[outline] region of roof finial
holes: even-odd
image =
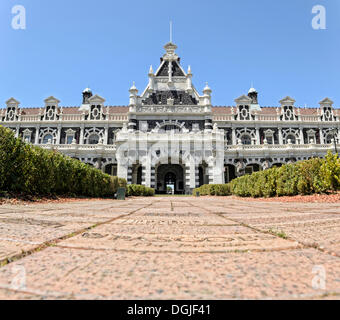
[[[173,33],[173,24],[171,20],[170,21],[170,43],[172,43]]]

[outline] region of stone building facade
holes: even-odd
[[[144,91],[140,95],[134,84],[129,91],[129,106],[105,106],[105,99],[95,94],[88,88],[83,91],[82,104],[77,107],[62,107],[58,99],[52,96],[44,100],[44,106],[40,108],[20,108],[18,100],[11,98],[6,103],[6,107],[0,110],[0,124],[13,130],[16,136],[21,137],[27,142],[49,149],[56,149],[65,154],[94,166],[109,174],[128,179],[128,183],[142,184],[156,188],[157,192],[162,193],[170,186],[177,193],[189,193],[197,186],[208,183],[225,183],[238,176],[284,164],[313,157],[322,157],[330,150],[334,151],[339,140],[340,118],[340,110],[334,108],[331,100],[326,98],[321,101],[319,108],[300,108],[295,106],[295,100],[290,97],[283,98],[276,107],[263,107],[259,105],[258,94],[252,87],[247,94],[235,99],[235,105],[218,107],[211,104],[211,89],[206,84],[202,96],[193,85],[191,67],[185,72],[175,51],[177,47],[172,42],[164,46],[166,51],[157,70],[150,67],[148,75],[149,81]]]

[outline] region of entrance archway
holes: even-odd
[[[185,190],[184,185],[184,170],[182,166],[178,164],[161,164],[156,167],[156,193],[163,194],[167,193],[169,187],[173,189],[173,193],[178,194],[183,194]]]

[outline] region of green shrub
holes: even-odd
[[[89,196],[93,197],[112,196],[115,194],[119,186],[126,187],[126,180],[110,176],[101,172],[101,171],[72,158],[67,157],[56,151],[50,151],[24,143],[20,138],[15,138],[12,131],[0,126],[0,190],[11,192],[35,195],[64,195],[69,194],[81,196]]]
[[[194,196],[198,190],[201,195],[228,195],[232,194],[242,197],[263,197],[284,196],[305,195],[317,193],[322,193],[340,190],[340,159],[329,151],[325,159],[315,158],[309,160],[301,161],[291,164],[286,164],[279,168],[275,167],[267,170],[256,172],[250,175],[245,175],[235,179],[229,183],[224,185],[204,185],[194,190]]]
[[[193,190],[193,195],[196,195],[196,192],[199,192],[201,196],[202,195],[208,195],[225,196],[230,195],[230,186],[227,184],[211,184],[209,185],[203,185],[200,187]]]
[[[130,196],[154,196],[155,192],[156,191],[152,188],[147,187],[143,185],[140,185],[132,184],[127,186],[127,195]]]

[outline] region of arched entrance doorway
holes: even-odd
[[[166,186],[166,193],[170,194],[174,194],[175,193],[176,181],[176,175],[172,172],[168,172],[165,176],[164,183],[165,188]]]
[[[169,192],[170,188],[172,189],[174,194],[183,194],[185,190],[184,185],[184,170],[182,166],[178,164],[161,164],[156,167],[156,192],[160,194],[165,194]]]

